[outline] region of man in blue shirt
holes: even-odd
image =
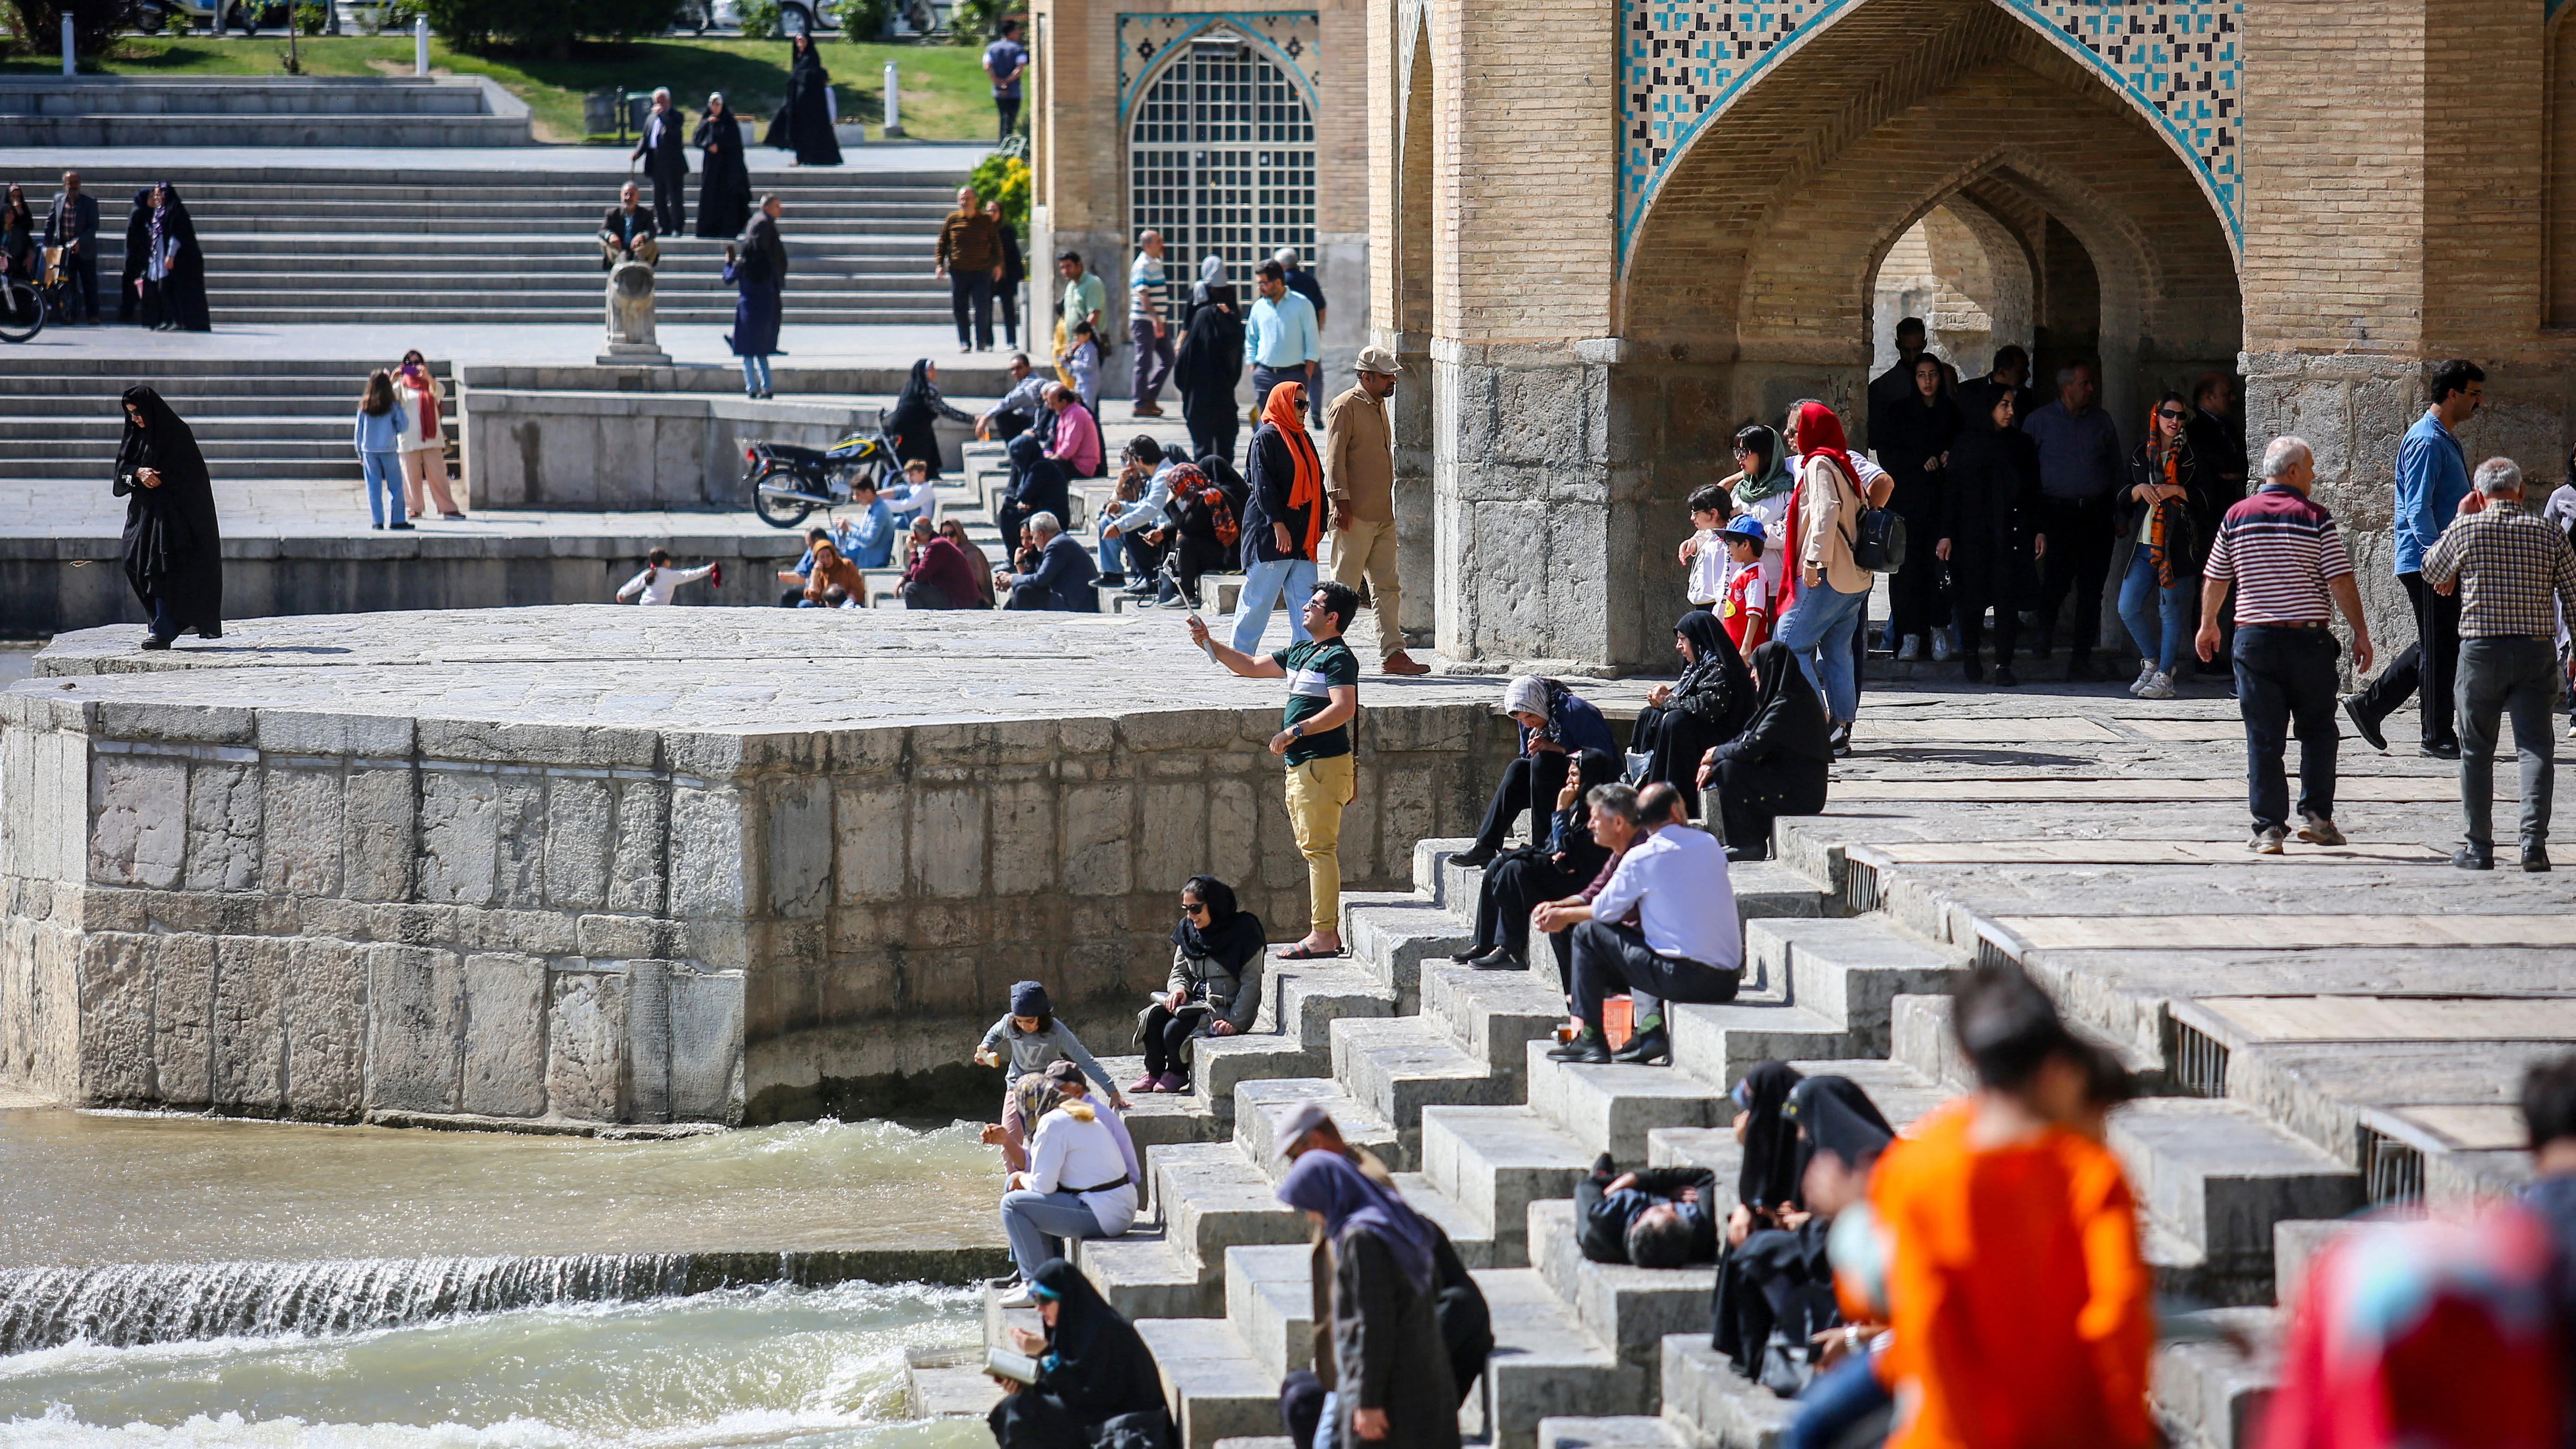
[[[1313,307],[1306,297],[1287,286],[1285,269],[1276,259],[1262,263],[1258,271],[1258,298],[1248,311],[1245,328],[1245,361],[1252,367],[1256,410],[1263,405],[1278,382],[1291,381],[1305,384],[1310,399],[1315,391],[1315,366],[1320,360],[1320,330]]]
[[[992,93],[998,116],[998,140],[1007,140],[1015,130],[1022,101],[1022,79],[1029,62],[1029,53],[1020,41],[1021,22],[1015,18],[1006,18],[998,25],[998,38],[989,45],[984,53],[983,64],[992,83]]]
[[[2442,363],[2431,376],[2427,411],[2403,436],[2395,467],[2393,537],[2395,574],[2413,602],[2419,637],[2367,688],[2342,700],[2344,711],[2364,740],[2380,751],[2388,749],[2381,722],[2412,695],[2418,701],[2421,755],[2455,760],[2461,755],[2455,723],[2454,677],[2459,650],[2459,601],[2425,586],[2421,573],[2423,560],[2457,514],[2471,483],[2456,431],[2481,407],[2485,374],[2473,362],[2454,360]]]
[[[2090,655],[2100,636],[2101,605],[2113,547],[2115,504],[2127,472],[2116,427],[2109,415],[2095,405],[2099,378],[2090,363],[2075,363],[2058,370],[2058,400],[2031,413],[2022,426],[2036,447],[2041,495],[2041,523],[2034,529],[2048,540],[2036,605],[2041,630],[2036,653],[2047,655],[2052,626],[2069,592],[2075,594],[2066,679],[2083,681],[2096,677]]]

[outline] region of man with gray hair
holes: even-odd
[[[1028,516],[1025,527],[1040,556],[1036,570],[1018,574],[1005,569],[994,571],[995,593],[1007,593],[1004,609],[1030,611],[1098,612],[1097,569],[1081,542],[1064,533],[1060,519],[1053,512],[1041,511]]]
[[[680,236],[684,226],[684,200],[688,173],[681,115],[674,107],[670,90],[658,87],[652,94],[650,107],[639,142],[630,156],[630,162],[640,161],[653,186],[653,205],[656,229],[661,235]]]
[[[2339,846],[2345,839],[2332,819],[2337,738],[2337,642],[2330,631],[2331,607],[2340,609],[2352,629],[2354,671],[2366,673],[2374,657],[2351,562],[2330,513],[2308,497],[2315,473],[2312,448],[2301,437],[2283,436],[2266,448],[2260,488],[2225,513],[2206,563],[2197,653],[2204,662],[2213,658],[2220,642],[2219,612],[2235,585],[2233,661],[2238,704],[2247,740],[2249,795],[2254,829],[2247,848],[2259,853],[2283,854],[2290,806],[2284,764],[2287,736],[2294,728],[2302,748],[2299,838],[2314,845]]]
[[[2526,873],[2550,870],[2546,842],[2554,783],[2553,709],[2559,690],[2555,641],[2559,606],[2576,619],[2576,550],[2551,522],[2524,507],[2524,473],[2513,461],[2498,456],[2480,464],[2473,477],[2475,492],[2422,561],[2423,585],[2445,596],[2457,596],[2460,640],[2455,690],[2460,744],[2460,777],[2466,841],[2451,862],[2464,870],[2493,869],[2492,784],[2499,715],[2511,713],[2520,763],[2520,864]]]

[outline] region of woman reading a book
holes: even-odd
[[[1059,1257],[1038,1268],[1030,1292],[1046,1329],[1042,1336],[1014,1326],[1009,1332],[1021,1355],[991,1350],[987,1366],[1010,1391],[987,1418],[1000,1449],[1089,1449],[1104,1444],[1166,1446],[1175,1441],[1156,1362],[1136,1330],[1108,1304],[1074,1266]]]

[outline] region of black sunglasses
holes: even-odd
[[[1205,913],[1208,908],[1204,903],[1193,903],[1183,902],[1180,907],[1182,914],[1194,916]]]
[[[2162,411],[2158,415],[2161,419],[2169,421],[2182,421],[2185,415],[2178,411]]]

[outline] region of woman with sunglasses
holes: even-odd
[[[2141,653],[2141,670],[2128,691],[2141,699],[2173,699],[2177,666],[2190,644],[2203,561],[2221,512],[2213,473],[2190,442],[2186,429],[2189,410],[2180,393],[2166,392],[2151,415],[2148,438],[2129,459],[2130,484],[2118,497],[2118,528],[2114,576],[2122,579],[2118,603],[2121,617]]]
[[[1240,1035],[1251,1028],[1262,996],[1262,969],[1268,942],[1259,917],[1239,908],[1231,887],[1204,873],[1188,879],[1181,892],[1179,920],[1172,933],[1173,961],[1165,992],[1154,997],[1139,1019],[1139,1037],[1144,1057],[1144,1075],[1128,1088],[1135,1093],[1186,1091],[1190,1080],[1189,1043],[1196,1037]]]

